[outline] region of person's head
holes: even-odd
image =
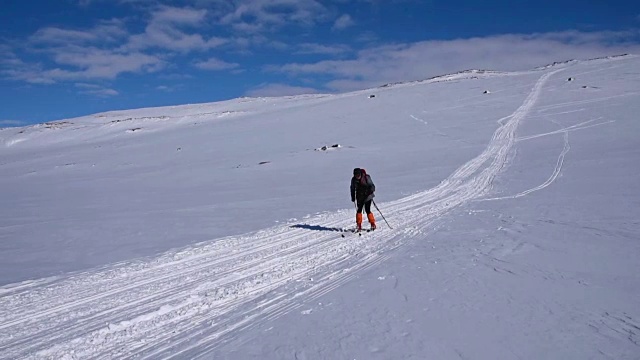
[[[353,171],[353,176],[357,179],[359,179],[362,175],[362,170],[359,168],[355,168]]]

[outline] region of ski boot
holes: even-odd
[[[359,211],[356,215],[356,232],[360,232],[362,229],[362,222],[363,218],[362,213],[359,213]]]
[[[375,218],[373,213],[368,213],[370,214],[367,214],[368,219],[371,227],[370,226],[370,231],[372,231],[376,229],[376,227]]]

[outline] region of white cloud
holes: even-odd
[[[312,63],[292,63],[281,66],[268,66],[265,70],[282,72],[294,76],[309,74],[330,75],[335,79],[326,85],[337,90],[354,90],[390,82],[424,79],[434,76],[471,68],[501,70],[524,70],[559,60],[572,59],[582,59],[628,52],[640,52],[640,45],[632,44],[631,40],[639,34],[635,32],[609,32],[587,33],[569,31],[565,32],[525,35],[506,35],[445,41],[427,41],[405,44],[395,44],[373,47],[360,51],[355,58],[344,60],[328,60]]]
[[[344,14],[338,18],[334,23],[332,29],[337,30],[342,30],[353,25],[354,25],[354,21],[352,20],[351,16],[347,14]]]
[[[135,72],[143,70],[154,71],[162,66],[162,62],[156,57],[141,53],[118,53],[113,51],[90,48],[79,47],[75,48],[68,48],[55,54],[53,59],[59,64],[68,65],[83,69],[83,75],[92,78],[113,78],[121,73],[128,72]]]
[[[295,95],[310,94],[314,94],[320,92],[316,89],[307,87],[300,87],[281,84],[271,83],[273,84],[263,84],[255,88],[250,90],[245,93],[246,96],[261,97],[267,97],[286,96]]]
[[[125,20],[116,19],[99,21],[95,26],[85,30],[51,27],[42,27],[21,44],[14,40],[12,47],[0,45],[0,75],[4,78],[38,84],[49,84],[61,81],[70,81],[100,79],[112,79],[123,73],[134,73],[155,72],[166,66],[167,54],[163,59],[159,56],[143,52],[149,47],[163,47],[183,51],[194,49],[208,49],[219,45],[224,41],[217,38],[204,39],[199,35],[190,35],[181,31],[179,27],[201,23],[207,11],[161,7],[155,10],[146,32],[138,37],[131,37],[126,28]],[[17,50],[22,54],[39,55],[39,61],[26,62],[15,54]],[[116,90],[103,89],[94,93],[101,95],[116,95]],[[136,39],[144,42],[144,46],[132,46],[131,41],[135,43]]]
[[[224,44],[227,40],[217,37],[212,37],[205,39],[200,33],[188,33],[182,29],[185,27],[197,27],[202,24],[207,14],[207,10],[202,10],[187,8],[163,7],[154,12],[150,21],[146,28],[144,33],[131,36],[129,44],[126,47],[130,49],[144,49],[153,47],[157,47],[176,51],[185,52],[196,50],[206,50],[214,48]]]
[[[211,70],[215,71],[231,69],[235,68],[240,65],[236,63],[230,63],[220,60],[216,58],[211,58],[205,61],[195,63],[194,66],[200,69],[207,70]]]
[[[205,35],[211,28],[215,17],[219,18],[216,24],[239,29],[244,27],[250,33],[234,37],[235,45],[248,54],[256,47],[264,47],[285,51],[291,45],[269,38],[261,33],[251,33],[256,29],[274,29],[288,24],[311,25],[323,19],[329,19],[329,11],[317,0],[238,0],[214,2],[207,0],[188,0],[187,2],[199,7],[177,7],[161,5],[155,0],[117,0],[121,3],[134,3],[136,10],[148,11],[148,21],[142,33],[132,34],[127,30],[131,20],[122,19],[102,20],[92,27],[84,29],[49,26],[41,28],[28,38],[25,43],[14,47],[22,52],[20,57],[4,44],[0,58],[0,75],[6,78],[40,84],[49,84],[61,81],[83,81],[95,79],[113,79],[123,73],[141,73],[157,71],[168,65],[172,58],[195,51],[207,52],[230,41],[227,39]],[[300,53],[336,54],[343,51],[344,47],[316,46],[307,44],[300,47]],[[195,64],[198,68],[214,70],[238,69],[238,64],[225,62],[215,59]],[[87,7],[104,0],[77,0],[77,4]],[[24,62],[27,53],[41,55],[40,61]],[[170,50],[161,53],[157,50]]]
[[[128,49],[121,45],[128,40],[129,36],[123,20],[113,19],[100,22],[95,26],[87,30],[66,29],[54,27],[46,27],[39,30],[27,39],[22,46],[14,45],[15,49],[27,53],[36,54],[45,56],[38,62],[25,62],[9,49],[0,56],[0,73],[6,78],[38,84],[49,84],[61,81],[68,81],[98,79],[112,79],[123,73],[154,72],[165,66],[165,61],[157,56],[144,53],[137,49]],[[102,95],[114,95],[114,91],[103,91]],[[179,16],[175,21],[182,21]]]
[[[155,10],[144,33],[130,36],[123,20],[100,21],[96,26],[87,30],[65,29],[53,27],[42,28],[29,37],[22,50],[28,52],[47,55],[54,65],[46,65],[46,60],[38,63],[26,63],[18,57],[4,44],[0,58],[1,74],[6,78],[34,83],[48,84],[60,81],[98,79],[112,79],[123,73],[154,72],[166,66],[166,61],[159,56],[145,52],[151,47],[167,49],[182,52],[211,49],[227,41],[214,37],[206,39],[198,34],[187,34],[182,28],[201,24],[206,15],[206,10],[183,9],[168,7],[160,7]],[[105,95],[114,93],[109,90]]]
[[[122,73],[154,72],[162,68],[166,64],[158,57],[137,52],[129,53],[121,53],[111,50],[104,50],[93,47],[67,46],[48,50],[54,62],[61,67],[45,69],[39,64],[30,64],[24,63],[19,66],[14,66],[2,71],[5,76],[11,79],[25,81],[30,83],[49,84],[60,81],[98,79],[112,79]]]

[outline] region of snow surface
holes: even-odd
[[[475,71],[340,95],[312,95],[277,98],[243,98],[217,103],[110,112],[29,127],[0,129],[0,359],[214,358],[219,359],[640,359],[640,57],[625,56],[616,58],[568,62],[517,73]],[[380,230],[360,236],[338,231],[354,227],[354,212],[348,191],[352,168],[364,166],[377,185],[376,202],[393,229],[376,213]]]

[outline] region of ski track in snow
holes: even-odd
[[[547,187],[556,180],[560,173],[562,169],[564,162],[565,155],[569,152],[570,148],[569,139],[569,130],[564,129],[559,131],[563,133],[564,145],[562,150],[558,157],[555,167],[550,177],[546,181],[539,185],[535,187],[521,192],[517,194],[508,196],[483,199],[483,201],[498,200],[510,199],[514,199],[525,196],[533,192],[543,189]],[[530,139],[538,136],[533,136],[525,139]]]
[[[475,201],[492,201],[499,200],[514,199],[525,196],[533,192],[541,190],[549,186],[557,179],[561,172],[564,162],[564,158],[570,149],[569,136],[569,132],[572,131],[590,128],[615,122],[615,120],[611,120],[588,125],[586,125],[603,118],[600,116],[599,118],[593,119],[574,125],[562,128],[558,130],[541,134],[533,135],[516,139],[517,142],[541,137],[561,133],[563,134],[564,144],[563,148],[558,157],[555,168],[549,178],[541,184],[533,188],[521,192],[514,195],[479,199]],[[554,120],[550,120],[560,126],[562,126]]]
[[[462,166],[434,188],[388,203],[382,207],[395,229],[383,228],[385,222],[380,222],[381,230],[361,236],[348,235],[345,239],[336,231],[314,231],[282,225],[245,235],[222,238],[148,260],[116,264],[90,271],[0,287],[0,352],[4,358],[102,359],[123,358],[198,358],[238,335],[240,329],[247,329],[291,311],[345,283],[362,271],[383,261],[409,238],[430,232],[435,221],[453,208],[484,195],[490,190],[493,179],[503,170],[516,139],[515,133],[521,120],[529,113],[547,80],[561,69],[542,75],[520,107],[511,115],[499,120],[500,125],[482,153]],[[308,218],[306,222],[330,228],[343,228],[351,225],[353,212],[349,209]],[[560,171],[564,154],[568,151],[568,129],[564,129],[565,147],[550,183]]]

